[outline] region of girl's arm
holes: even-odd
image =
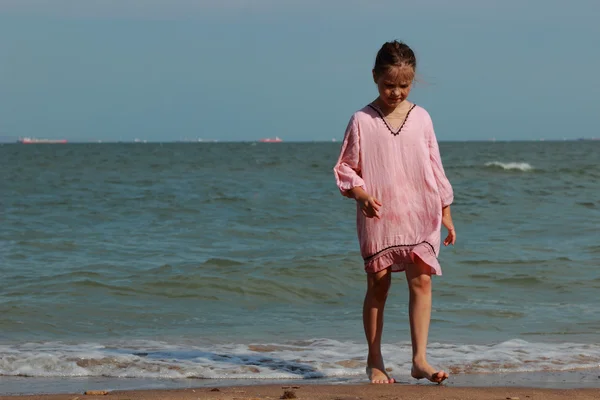
[[[350,120],[345,133],[344,139],[338,160],[333,170],[336,180],[337,187],[344,196],[354,198],[354,194],[350,192],[354,188],[359,187],[365,190],[365,184],[360,174],[361,169],[360,164],[360,142],[358,125],[353,116]]]
[[[366,191],[364,181],[360,174],[361,170],[360,157],[360,144],[359,129],[354,117],[352,117],[347,127],[339,158],[334,168],[334,172],[338,188],[344,196],[355,199],[360,207],[362,214],[369,218],[379,218],[379,211],[381,204],[377,199],[369,195]]]
[[[446,176],[443,166],[437,140],[431,120],[429,119],[427,126],[429,141],[429,150],[430,160],[440,196],[442,205],[443,208],[453,203],[454,198],[452,186]]]
[[[445,174],[439,150],[439,147],[431,119],[429,117],[427,127],[429,139],[429,151],[432,168],[440,196],[442,211],[442,224],[448,229],[448,235],[444,241],[444,245],[447,246],[451,244],[454,245],[456,241],[456,231],[452,219],[450,206],[453,202],[454,198],[453,189]]]
[[[452,219],[450,206],[449,205],[442,208],[442,224],[446,227],[448,231],[448,235],[444,241],[444,245],[447,246],[451,244],[454,245],[456,241],[456,233]]]

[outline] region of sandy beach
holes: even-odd
[[[450,387],[442,385],[404,385],[400,384],[382,385],[358,384],[360,385],[296,385],[292,386],[280,385],[264,385],[210,388],[185,389],[179,390],[119,391],[90,394],[83,393],[23,396],[0,396],[0,399],[45,400],[98,400],[102,399],[129,400],[199,400],[238,400],[283,399],[338,400],[368,400],[372,399],[385,400],[425,400],[513,400],[600,399],[600,389],[550,389],[495,387]]]

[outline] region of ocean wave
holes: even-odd
[[[505,163],[505,162],[494,161],[485,163],[485,167],[499,168],[505,170],[516,170],[525,172],[530,171],[534,169],[530,164],[523,162],[509,162]]]
[[[34,343],[0,346],[0,376],[45,377],[103,377],[126,378],[199,379],[251,379],[256,380],[333,378],[361,376],[364,372],[365,347],[362,343],[342,342],[329,339],[316,339],[295,342],[264,344],[220,344],[190,345],[148,341],[139,341],[109,345],[94,344]],[[456,374],[483,373],[499,373],[549,371],[564,371],[597,368],[600,362],[600,345],[571,343],[533,343],[518,339],[490,345],[432,343],[429,347],[430,362]],[[411,365],[411,347],[409,342],[382,346],[384,353],[390,355],[385,363],[395,376],[407,375]]]

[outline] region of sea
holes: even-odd
[[[264,143],[201,143],[0,144],[0,395],[31,393],[71,393],[83,390],[173,388],[289,382],[345,384],[365,381],[366,346],[361,317],[366,284],[355,228],[355,203],[339,194],[332,171],[340,150],[340,142]],[[440,142],[445,171],[456,192],[452,211],[457,231],[457,245],[441,249],[442,276],[433,278],[433,307],[429,343],[429,362],[452,373],[448,385],[530,385],[548,387],[600,387],[600,141]],[[410,383],[411,352],[406,278],[400,272],[394,276],[386,308],[383,350],[387,368],[401,383]]]

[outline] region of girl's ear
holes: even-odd
[[[375,84],[377,84],[378,79],[377,76],[377,75],[374,69],[373,68],[372,73],[373,79]]]

